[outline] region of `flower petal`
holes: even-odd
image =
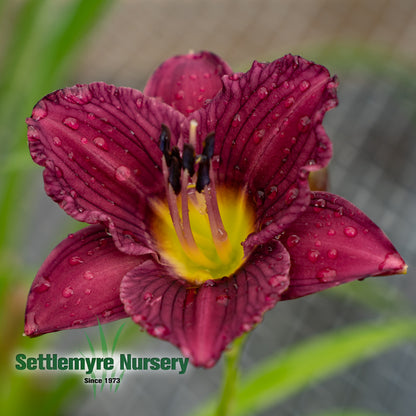
[[[200,148],[206,134],[215,130],[215,145],[213,162],[218,182],[232,185],[246,183],[257,205],[259,227],[268,221],[267,217],[273,215],[275,221],[256,236],[257,240],[248,245],[253,246],[268,240],[272,234],[276,235],[308,205],[309,199],[307,173],[324,167],[329,161],[332,151],[331,144],[322,126],[322,122],[325,112],[337,104],[336,91],[337,81],[329,75],[325,68],[296,56],[288,55],[269,64],[254,63],[251,69],[245,74],[236,74],[223,78],[224,88],[208,105],[188,117],[196,119],[200,126]]]
[[[150,244],[145,222],[149,207],[145,200],[148,195],[157,196],[164,190],[161,169],[162,154],[158,146],[161,124],[166,124],[172,132],[173,145],[178,139],[179,125],[185,117],[170,107],[151,98],[146,98],[138,91],[127,88],[118,88],[102,83],[94,83],[87,85],[80,85],[51,93],[35,106],[31,118],[27,119],[30,152],[35,162],[45,167],[44,176],[46,192],[70,215],[78,220],[89,223],[105,222],[112,234],[118,247],[129,254],[142,254]]]
[[[283,299],[293,299],[320,291],[346,282],[371,276],[405,273],[407,266],[392,244],[382,231],[368,217],[352,204],[339,196],[323,192],[314,192],[312,196],[311,205],[290,226],[280,240],[289,251],[291,259],[290,284],[288,291],[283,294]]]
[[[148,81],[144,90],[145,95],[159,98],[164,102],[170,105],[182,113],[187,115],[198,109],[204,105],[207,99],[211,99],[218,93],[222,86],[221,76],[233,73],[229,65],[213,53],[203,51],[199,53],[191,53],[173,57],[161,64]]]
[[[142,326],[152,335],[171,342],[179,347],[184,355],[190,357],[195,365],[209,367],[214,365],[227,345],[235,338],[244,332],[251,330],[253,326],[261,321],[263,313],[274,306],[288,286],[288,273],[290,266],[289,254],[279,242],[275,241],[256,250],[243,267],[230,277],[219,280],[211,280],[198,287],[173,277],[167,269],[151,260],[145,262],[127,274],[122,282],[120,296],[125,305],[126,312],[131,315],[133,320]]]
[[[120,299],[119,292],[121,279],[130,270],[140,264],[142,260],[137,257],[127,255],[117,250],[111,238],[100,225],[93,225],[69,236],[54,249],[43,264],[35,278],[29,294],[26,311],[25,335],[34,336],[65,329],[85,327],[97,324],[97,318],[103,323],[127,317]]]

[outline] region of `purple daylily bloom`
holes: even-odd
[[[27,122],[30,152],[35,162],[44,167],[45,190],[71,217],[92,225],[69,236],[54,249],[40,269],[32,285],[27,304],[25,333],[30,336],[71,328],[79,328],[112,321],[130,316],[150,334],[173,343],[196,365],[210,367],[216,363],[225,347],[236,337],[252,329],[279,300],[293,299],[350,281],[373,275],[405,273],[406,265],[389,240],[372,221],[348,201],[327,192],[311,192],[308,183],[308,175],[325,167],[331,158],[331,143],[322,126],[323,114],[337,104],[336,93],[337,82],[325,68],[291,54],[268,64],[255,62],[247,73],[233,73],[225,62],[213,54],[202,52],[168,59],[153,75],[142,93],[130,88],[118,88],[102,83],[75,86],[51,93],[38,102]]]

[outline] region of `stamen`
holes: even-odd
[[[169,174],[168,181],[177,196],[181,190],[181,183],[180,179],[181,175],[182,163],[179,152],[179,149],[175,146],[170,153],[170,164],[166,161],[169,167]]]
[[[159,147],[163,154],[166,160],[167,165],[169,166],[170,164],[170,142],[171,136],[169,128],[166,125],[162,124],[161,128],[162,130],[159,139]]]
[[[194,176],[195,170],[195,152],[194,148],[191,144],[185,143],[183,147],[183,166],[184,170],[188,172],[190,177]]]

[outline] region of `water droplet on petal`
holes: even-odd
[[[304,92],[305,91],[309,88],[311,84],[310,83],[308,80],[304,80],[300,83],[299,87],[300,91]]]
[[[83,320],[81,319],[76,319],[78,320],[74,320],[71,324],[71,326],[77,326],[82,324],[83,322]]]
[[[234,117],[232,123],[231,122],[232,126],[232,127],[236,127],[240,125],[241,123],[241,118],[240,114],[237,113]]]
[[[111,310],[105,310],[102,314],[103,317],[106,318],[107,318],[113,314],[113,311]]]
[[[60,138],[55,136],[52,140],[54,145],[60,147],[62,144],[62,142]]]
[[[297,245],[300,241],[300,237],[294,234],[292,235],[290,235],[287,239],[287,243],[288,247],[293,247]]]
[[[295,102],[295,101],[294,97],[291,96],[287,98],[284,102],[284,106],[287,108],[291,107]]]
[[[90,288],[86,288],[88,289],[85,289],[84,293],[87,295],[91,294],[92,290]]]
[[[84,261],[78,256],[72,256],[68,261],[71,266],[73,266],[78,265],[84,263]]]
[[[280,286],[281,287],[286,286],[287,282],[287,277],[283,275],[273,275],[275,276],[271,276],[268,280],[269,285],[275,288]]]
[[[333,229],[329,229],[327,233],[328,236],[334,236],[336,233],[337,232]]]
[[[224,306],[228,305],[230,298],[228,295],[224,294],[223,294],[216,297],[216,302]]]
[[[169,334],[169,330],[166,326],[162,325],[157,325],[151,330],[151,334],[157,337],[163,337]]]
[[[266,87],[263,86],[258,89],[257,94],[261,100],[262,99],[263,99],[267,97],[268,95],[268,91]]]
[[[331,249],[329,250],[328,250],[327,254],[328,258],[333,259],[337,258],[338,254],[338,251],[335,249]]]
[[[108,151],[108,145],[105,139],[101,137],[97,137],[93,139],[94,144],[100,149],[107,151]]]
[[[38,121],[46,117],[48,114],[47,104],[46,104],[45,100],[41,100],[33,109],[32,114],[32,118],[36,121]]]
[[[62,292],[62,296],[65,298],[67,298],[71,297],[74,293],[74,292],[73,288],[68,286],[69,287],[64,288]]]
[[[256,130],[253,135],[253,140],[255,144],[261,143],[260,142],[264,136],[265,132],[264,128],[259,130]]]
[[[40,134],[38,130],[33,126],[28,126],[27,136],[29,141],[38,141],[40,138]]]
[[[356,236],[357,234],[357,229],[354,227],[352,226],[348,226],[344,228],[344,234],[348,237],[352,238]]]
[[[88,143],[88,139],[84,137],[83,137],[80,139],[82,144],[87,144]]]
[[[330,268],[323,268],[317,272],[316,276],[322,283],[326,283],[334,281],[337,275],[335,270]]]
[[[130,178],[131,174],[131,172],[129,168],[125,166],[119,166],[116,170],[115,175],[116,179],[121,182],[124,182]]]
[[[297,198],[299,193],[299,189],[294,186],[287,191],[287,192],[285,196],[285,203],[288,205],[292,204],[295,199]]]
[[[308,255],[307,255],[310,262],[315,263],[316,263],[320,255],[320,252],[318,250],[312,249],[310,251],[309,249]]]
[[[153,298],[153,294],[150,292],[146,292],[145,294],[144,292],[143,299],[147,304],[151,303],[151,302]]]
[[[47,291],[50,288],[51,284],[46,278],[42,277],[40,283],[32,290],[37,293],[43,293]]]
[[[79,127],[79,122],[76,118],[72,117],[68,117],[63,120],[63,124],[70,128],[74,130],[77,130]]]
[[[95,277],[93,273],[90,271],[88,270],[84,272],[83,277],[86,280],[91,280]]]
[[[182,100],[184,98],[185,94],[186,93],[182,90],[180,90],[176,92],[175,95],[175,99],[178,100]]]

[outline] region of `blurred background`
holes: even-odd
[[[312,339],[328,336],[335,337],[347,328],[364,324],[371,328],[394,328],[394,323],[413,322],[416,310],[416,76],[416,2],[410,0],[152,0],[0,0],[0,329],[0,408],[2,414],[83,415],[190,415],[221,387],[223,359],[211,370],[192,369],[183,376],[149,375],[127,375],[118,391],[93,392],[79,374],[18,373],[14,368],[15,353],[59,352],[73,354],[88,350],[87,335],[98,348],[101,342],[98,329],[74,330],[33,339],[22,338],[26,297],[34,275],[52,248],[69,233],[83,227],[67,217],[44,193],[41,169],[31,161],[26,142],[24,121],[37,101],[50,91],[77,83],[100,81],[142,89],[153,70],[168,57],[194,50],[211,50],[225,59],[235,71],[247,70],[253,60],[270,61],[290,52],[325,65],[340,78],[339,107],[327,114],[324,125],[334,144],[334,157],[330,167],[331,191],[348,199],[369,215],[386,233],[409,265],[408,275],[367,280],[298,300],[279,303],[250,335],[242,355],[242,379],[262,361],[297,348]],[[357,416],[410,416],[416,410],[416,329],[414,325],[414,331],[400,331],[389,341],[366,341],[361,330],[353,340],[363,344],[362,352],[333,365],[332,370],[291,387],[284,384],[266,400],[258,400],[256,415]],[[118,349],[138,355],[179,355],[174,347],[140,332],[132,322],[127,321],[119,339]],[[323,350],[298,363],[307,370],[309,365],[325,360],[328,350]],[[109,341],[114,338],[120,321],[103,327]]]

